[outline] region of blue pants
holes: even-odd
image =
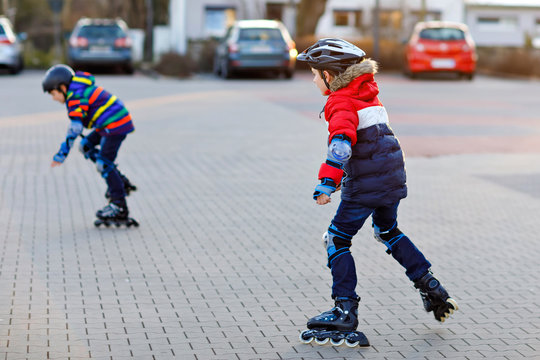
[[[355,290],[357,283],[357,278],[354,260],[350,252],[345,247],[350,246],[350,241],[362,226],[368,217],[372,215],[373,224],[377,226],[383,231],[389,230],[397,225],[397,211],[399,203],[386,207],[368,208],[353,202],[342,200],[332,221],[329,231],[342,236],[338,239],[334,238],[338,255],[329,262],[333,279],[332,296],[357,297]],[[406,270],[406,274],[410,280],[414,281],[426,273],[431,266],[424,256],[410,240],[407,236],[403,236],[392,246],[391,254]],[[339,246],[340,242],[342,247],[340,252]]]
[[[104,175],[112,201],[119,200],[123,200],[125,197],[124,183],[114,163],[121,145],[126,136],[125,134],[123,135],[101,136],[98,132],[93,131],[85,137],[90,143],[94,147],[100,146],[99,151],[93,156],[90,158],[95,162],[101,160],[110,167],[106,173],[102,172]]]

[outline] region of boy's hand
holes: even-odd
[[[57,167],[61,165],[62,165],[62,163],[57,161],[52,160],[54,161],[51,162],[51,167]]]
[[[324,194],[319,195],[316,199],[317,204],[319,205],[323,205],[327,204],[331,202],[331,198],[327,195],[323,193]]]
[[[336,191],[336,186],[333,180],[329,178],[322,178],[320,184],[315,187],[315,191],[313,195],[313,199],[316,200],[317,204],[322,205],[326,204],[330,202],[330,197],[333,192]]]

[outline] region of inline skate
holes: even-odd
[[[111,202],[106,206],[102,209],[98,210],[96,213],[97,218],[94,223],[95,226],[98,227],[103,224],[107,227],[113,224],[117,227],[124,225],[128,227],[132,226],[138,227],[139,223],[134,219],[128,216],[129,212],[126,205],[122,206],[113,202]]]
[[[450,297],[448,293],[437,279],[433,275],[430,271],[414,282],[415,288],[419,289],[425,310],[429,312],[433,311],[435,319],[438,321],[443,322],[453,313],[458,310],[458,305],[456,301]]]
[[[335,297],[335,307],[308,320],[307,324],[308,330],[303,331],[300,335],[300,341],[306,344],[311,343],[314,339],[317,344],[322,345],[330,341],[332,345],[338,346],[344,343],[350,347],[360,346],[365,347],[369,346],[369,341],[363,333],[356,330],[358,323],[358,305],[360,298]]]

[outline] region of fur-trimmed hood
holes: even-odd
[[[330,85],[330,91],[334,92],[345,87],[350,83],[356,78],[364,74],[375,74],[378,70],[378,66],[377,62],[369,58],[359,63],[351,66],[345,70],[345,71],[334,78]]]

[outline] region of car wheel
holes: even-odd
[[[293,78],[294,72],[293,70],[288,69],[284,71],[284,75],[286,79],[291,79]]]
[[[473,72],[469,73],[464,74],[467,80],[472,81],[474,79],[475,73]]]
[[[126,65],[125,65],[123,69],[126,74],[132,75],[134,73],[134,69],[133,65],[129,64],[128,64]]]

